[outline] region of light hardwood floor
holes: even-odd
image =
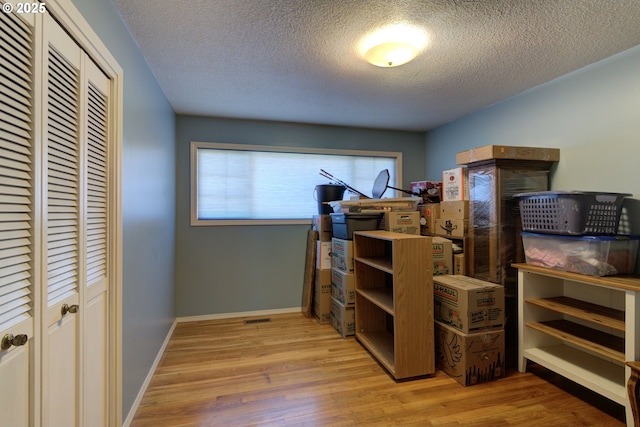
[[[245,318],[182,323],[178,324],[132,423],[131,427],[226,426],[624,426],[624,408],[600,397],[534,364],[525,375],[509,369],[505,378],[494,382],[464,387],[438,370],[434,376],[399,382],[394,381],[354,338],[343,339],[328,325],[322,325],[298,313],[270,316],[271,322],[245,324]]]

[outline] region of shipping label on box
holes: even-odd
[[[446,238],[438,237],[432,237],[432,248],[433,270],[433,275],[447,275],[452,274],[452,242]]]
[[[468,229],[468,225],[469,221],[460,219],[450,219],[440,218],[436,220],[435,233],[436,235],[451,238],[462,238],[467,237]]]
[[[345,305],[351,305],[355,304],[355,274],[343,272],[333,267],[332,272],[332,287],[331,289],[332,297],[336,299]]]
[[[355,311],[354,307],[345,306],[334,298],[331,298],[331,309],[330,313],[331,319],[331,323],[334,328],[343,338],[349,336],[355,335]]]
[[[317,241],[316,264],[316,268],[319,269],[326,270],[331,269],[332,263],[332,258],[331,253],[332,247],[332,243],[330,242]]]
[[[419,235],[420,233],[420,214],[418,211],[398,212],[389,211],[384,213],[380,228],[389,231],[401,233]]]
[[[325,242],[331,242],[332,234],[333,232],[331,215],[325,215],[314,215],[312,218],[312,228],[319,233],[319,240]]]
[[[315,274],[314,288],[313,309],[314,314],[319,324],[330,323],[331,299],[331,270],[322,270],[316,269]]]
[[[466,386],[497,380],[505,376],[505,337],[504,330],[492,330],[469,334],[463,333],[437,321],[435,321],[435,342],[436,366],[459,383]]]
[[[353,248],[353,241],[349,240],[341,239],[333,237],[332,240],[332,267],[347,273],[354,273]]]
[[[466,275],[466,258],[464,253],[460,253],[458,254],[454,254],[453,257],[453,266],[454,264],[453,270],[455,275]]]
[[[427,203],[418,207],[421,218],[420,217],[421,233],[423,235],[430,235],[435,234],[436,219],[440,218],[440,210],[439,203]]]
[[[488,328],[500,329],[504,328],[504,314],[505,308],[504,287],[499,285],[466,276],[457,275],[433,276],[434,296],[434,319],[467,333]]]
[[[411,192],[415,193],[419,193],[423,200],[427,200],[434,203],[439,203],[442,198],[442,181],[417,181],[410,183],[410,188]]]
[[[469,220],[469,200],[459,200],[457,201],[446,201],[440,203],[440,219],[456,219]]]
[[[460,167],[456,168],[450,169],[442,171],[443,180],[442,178],[443,186],[443,197],[442,201],[448,201],[469,200],[468,172],[466,167]]]

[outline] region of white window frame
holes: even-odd
[[[388,157],[395,158],[396,170],[394,183],[388,184],[397,188],[402,180],[402,152],[334,149],[277,146],[255,145],[192,141],[190,159],[190,226],[224,226],[247,225],[282,225],[311,224],[311,218],[307,219],[244,219],[240,220],[220,219],[199,219],[197,202],[198,186],[198,149],[220,149],[254,151],[266,151],[288,153],[299,153],[375,157]]]

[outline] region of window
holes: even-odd
[[[374,180],[381,170],[388,169],[390,176],[389,185],[395,186],[400,180],[401,152],[380,152],[241,145],[191,142],[191,225],[287,224],[306,224],[318,210],[314,192],[316,185],[329,183],[328,179],[320,175],[321,168],[356,190],[370,196]],[[386,197],[394,197],[392,190],[387,190]],[[344,199],[355,195],[347,191]]]

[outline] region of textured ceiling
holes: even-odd
[[[640,0],[634,0],[207,0],[113,0],[175,111],[184,114],[424,131],[511,96],[584,66],[640,44]],[[423,28],[428,33],[428,45],[413,62],[394,68],[379,68],[366,63],[357,50],[358,41],[367,33],[385,25],[402,22]]]

